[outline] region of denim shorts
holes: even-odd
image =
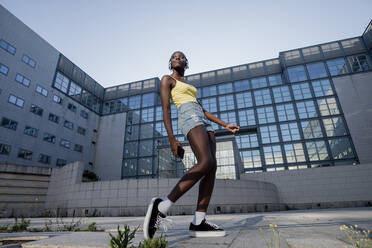
[[[203,111],[201,106],[197,103],[193,102],[187,102],[182,104],[181,104],[178,110],[178,126],[183,135],[187,137],[188,132],[193,128],[199,125],[204,125],[205,129],[208,131],[214,131],[209,121],[206,117]]]

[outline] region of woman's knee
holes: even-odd
[[[202,172],[206,173],[215,168],[216,168],[216,164],[214,159],[212,158],[214,157],[209,156],[205,158],[199,163],[200,168],[202,171]]]

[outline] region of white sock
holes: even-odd
[[[173,202],[172,201],[167,198],[169,197],[164,197],[162,202],[160,202],[158,206],[158,210],[165,215],[166,215],[168,211],[173,204]]]
[[[206,212],[200,212],[196,211],[194,215],[193,222],[191,222],[195,225],[198,225],[202,222],[206,215]]]

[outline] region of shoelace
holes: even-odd
[[[158,215],[156,220],[155,225],[156,228],[160,228],[163,229],[164,232],[167,232],[170,227],[173,227],[174,223],[172,222],[174,221],[168,218],[163,218],[159,215]]]
[[[205,223],[215,228],[215,229],[219,229],[219,226],[206,220],[205,219]]]

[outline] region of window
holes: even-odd
[[[9,53],[13,55],[15,55],[16,51],[16,48],[4,40],[2,38],[0,41],[0,47]]]
[[[136,111],[129,111],[127,115],[127,125],[138,124],[140,121],[140,111],[138,110],[134,110]]]
[[[243,161],[244,167],[245,168],[255,168],[260,167],[262,166],[260,152],[259,150],[249,150],[247,151],[241,151],[240,153]]]
[[[256,125],[255,115],[254,114],[254,110],[252,109],[247,109],[243,110],[240,110],[238,113],[240,126],[245,126]]]
[[[59,167],[61,167],[67,164],[67,161],[63,159],[58,158],[56,162],[56,166]]]
[[[127,142],[125,145],[124,151],[124,155],[126,158],[131,157],[137,157],[138,155],[138,144],[140,143],[136,142]]]
[[[88,113],[86,111],[82,110],[80,112],[80,116],[85,119],[88,119]]]
[[[172,118],[177,118],[178,116],[178,110],[176,106],[175,105],[171,105],[171,118],[174,119]]]
[[[236,92],[241,91],[249,90],[250,89],[249,80],[245,79],[247,80],[242,80],[234,82],[235,90]]]
[[[2,119],[1,126],[9,129],[16,130],[18,122],[15,121],[4,117]]]
[[[282,134],[282,138],[284,142],[289,141],[299,140],[301,139],[299,131],[298,125],[296,122],[292,122],[290,123],[280,124],[281,134]]]
[[[153,140],[143,140],[145,141],[140,141],[139,146],[139,156],[151,156],[153,153]]]
[[[344,58],[339,58],[337,59],[329,60],[326,62],[331,76],[335,76],[345,74],[348,72],[346,64]]]
[[[298,112],[299,118],[302,119],[308,118],[312,118],[317,116],[317,114],[314,103],[311,99],[310,101],[301,102],[297,102],[296,104]]]
[[[156,121],[161,120],[163,120],[163,115],[162,106],[158,106],[157,108],[156,106],[156,110],[155,117]]]
[[[26,125],[24,130],[24,134],[35,137],[39,136],[38,135],[38,129],[31,127]]]
[[[51,143],[55,143],[56,139],[56,136],[46,132],[44,132],[43,137],[43,141],[49,142]]]
[[[9,155],[11,150],[11,145],[5,144],[0,143],[0,154],[3,155]]]
[[[149,80],[144,81],[143,85],[143,89],[145,89],[154,88],[155,86],[155,80],[153,79]]]
[[[3,75],[7,75],[9,70],[10,69],[6,66],[0,63],[0,73],[5,74]]]
[[[272,88],[272,90],[273,94],[275,103],[279,103],[293,100],[291,98],[290,91],[288,86],[280,86],[282,87],[278,87]]]
[[[53,121],[51,122],[59,123],[59,121],[60,117],[52,113],[50,113],[48,117],[48,120]]]
[[[59,104],[62,104],[63,102],[62,98],[56,95],[53,96],[53,101]]]
[[[138,173],[136,171],[137,169],[137,159],[127,159],[123,161],[122,177],[125,177],[134,176]]]
[[[274,145],[276,146],[267,146],[263,147],[264,155],[266,163],[266,165],[280,164],[283,163],[282,151],[280,146],[278,145]]]
[[[69,86],[69,79],[59,72],[58,71],[55,79],[54,86],[54,87],[58,89],[67,94],[68,84]]]
[[[313,81],[312,84],[315,96],[316,97],[320,97],[324,96],[333,95],[333,91],[329,80],[328,79],[325,79],[321,80]]]
[[[167,133],[165,128],[164,123],[163,121],[159,122],[156,122],[155,127],[155,136],[158,137],[167,136]]]
[[[269,89],[266,89],[262,90],[258,90],[254,91],[254,94],[256,106],[264,105],[273,103],[272,102],[271,99],[270,91]]]
[[[297,66],[295,67],[291,67],[287,69],[290,82],[297,82],[307,80],[307,77],[305,71],[304,66]]]
[[[213,96],[217,94],[217,90],[215,85],[211,86],[202,88],[202,96],[204,97]]]
[[[127,111],[128,102],[128,98],[122,98],[117,100],[116,101],[116,112],[122,112]]]
[[[220,113],[220,119],[228,123],[236,124],[236,117],[235,112],[222,112],[224,113]]]
[[[356,56],[348,57],[349,62],[352,70],[354,72],[358,72],[365,71],[370,69],[370,65],[368,64],[367,59],[365,55],[360,55]]]
[[[73,123],[67,120],[65,120],[64,123],[64,127],[65,127],[72,130],[73,128]]]
[[[285,104],[277,105],[276,108],[279,122],[284,121],[292,120],[296,119],[295,113],[294,111],[294,107],[292,103],[287,103],[289,104]]]
[[[308,150],[309,160],[312,161],[322,160],[326,160],[329,158],[326,147],[325,143],[322,139],[322,141],[318,141],[306,142],[307,152]]]
[[[324,129],[325,127],[326,134],[328,137],[337,136],[342,136],[347,134],[343,119],[340,117],[336,117],[332,118],[329,118],[323,119]]]
[[[259,78],[255,78],[251,80],[252,86],[253,89],[258,88],[266,87],[267,85],[267,81],[265,77],[261,77]]]
[[[10,93],[8,100],[8,102],[13,104],[17,106],[22,108],[24,105],[24,100],[11,94]]]
[[[302,53],[304,57],[310,56],[313,55],[318,55],[320,52],[319,47],[315,46],[313,47],[311,47],[302,49]]]
[[[140,128],[141,128],[140,131],[140,139],[153,138],[153,125],[152,123],[148,123],[146,124],[142,124]],[[174,129],[173,129],[175,134],[178,131]]]
[[[129,108],[132,109],[138,109],[142,106],[140,106],[141,102],[141,95],[137,95],[135,96],[131,96],[129,99]]]
[[[218,99],[219,103],[220,111],[231,110],[235,108],[234,104],[233,95],[230,94],[230,95],[219,96]]]
[[[177,135],[181,134],[181,133],[178,127],[178,121],[177,119],[173,119],[172,122],[172,129],[174,134]]]
[[[138,174],[141,175],[151,175],[152,173],[152,163],[153,165],[152,159],[151,157],[147,157],[145,158],[140,158],[138,161]]]
[[[70,141],[63,139],[61,139],[60,142],[60,146],[70,149],[71,143]]]
[[[323,137],[323,136],[319,120],[313,120],[309,121],[302,121],[301,124],[304,137],[304,139],[308,139],[317,138]]]
[[[226,83],[218,85],[218,88],[219,94],[223,94],[230,93],[233,91],[232,87],[232,83]]]
[[[78,85],[72,81],[71,80],[70,85],[68,95],[79,100],[80,100],[80,97],[82,92],[82,88]]]
[[[31,112],[37,115],[42,116],[43,112],[43,109],[33,104],[31,104],[30,111]]]
[[[28,160],[32,160],[32,153],[34,152],[27,150],[26,150],[22,148],[20,148],[18,153],[17,157],[20,158]]]
[[[17,74],[15,80],[23,85],[27,87],[29,87],[30,83],[30,80],[22,75],[18,73]]]
[[[201,102],[202,102],[202,104],[203,108],[209,112],[214,113],[212,112],[217,112],[217,102],[215,97],[211,97],[213,98],[203,98]]]
[[[71,103],[68,104],[68,109],[71,111],[76,113],[76,111],[77,107]]]
[[[263,124],[268,123],[275,122],[275,120],[274,111],[272,106],[268,107],[257,108],[257,112],[259,124]]]
[[[40,153],[38,162],[45,164],[50,164],[51,161],[51,157],[47,155],[43,154],[41,154]]]
[[[304,151],[302,143],[295,143],[291,144],[285,144],[284,147],[285,152],[287,161],[287,163],[293,163],[302,162],[306,161],[304,153]]]
[[[42,95],[46,97],[48,95],[48,91],[44,88],[39,85],[38,84],[35,90],[37,90],[35,91]]]
[[[22,57],[22,61],[33,68],[35,68],[36,64],[36,61],[31,58],[27,55],[24,54]]]
[[[337,106],[336,99],[333,97],[329,98],[326,98],[317,100],[321,116],[334,115],[339,114],[339,110]]]
[[[154,108],[148,108],[146,109],[142,109],[141,118],[141,122],[144,123],[149,122],[153,122],[154,120]]]
[[[245,93],[240,93],[236,94],[236,99],[238,107],[239,108],[241,108],[252,107],[253,105],[252,97],[251,92],[243,92]]]
[[[142,96],[142,108],[153,106],[154,106],[155,98],[155,94],[153,93],[147,93]]]
[[[328,140],[330,147],[331,152],[334,159],[341,159],[354,158],[355,156],[353,152],[349,138],[343,137],[345,138],[341,138],[333,139]]]
[[[315,79],[325,77],[327,77],[327,73],[324,66],[323,62],[316,62],[318,63],[307,64],[306,66],[309,73],[310,79]]]
[[[312,97],[309,84],[306,82],[304,83],[303,83],[292,85],[292,88],[295,100],[305,99],[310,98]]]
[[[279,142],[279,137],[277,127],[276,125],[271,125],[269,126],[261,126],[260,129],[260,133],[262,141],[263,144],[274,143]]]
[[[86,129],[82,127],[78,126],[77,130],[77,134],[78,133],[82,135],[85,135],[86,133]]]
[[[280,74],[275,74],[277,75],[272,75],[268,76],[268,78],[270,86],[280,85],[283,84],[282,75]]]
[[[255,133],[251,134],[248,134],[236,136],[235,137],[237,144],[238,148],[241,149],[247,148],[258,147],[259,146],[258,141],[257,134]]]
[[[79,144],[75,144],[74,147],[74,151],[76,151],[82,153],[83,151],[83,146]]]

